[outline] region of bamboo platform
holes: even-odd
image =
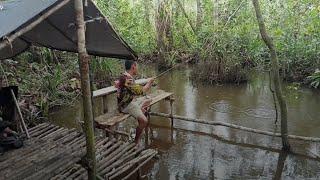
[[[121,113],[118,113],[114,115],[109,115],[111,114],[108,113],[104,114],[95,118],[95,121],[98,125],[98,127],[108,127],[113,126],[125,120],[130,117],[130,115]],[[161,101],[161,100],[168,99],[171,95],[172,97],[173,93],[162,91],[164,90],[157,90],[157,91],[149,95],[148,94],[148,98],[152,99],[152,101],[150,105],[151,106]]]
[[[1,174],[0,179],[55,179],[87,179],[87,170],[80,165],[81,159],[85,154],[85,138],[83,134],[74,129],[68,129],[47,123],[44,123],[30,129],[30,133],[31,139],[26,140],[24,147],[4,153],[4,155],[0,156],[0,170]],[[136,172],[146,163],[152,159],[157,153],[156,151],[151,149],[143,150],[138,150],[133,143],[125,142],[109,138],[96,138],[96,153],[98,172],[99,176],[105,179],[119,179],[128,178]]]

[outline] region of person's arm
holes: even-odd
[[[145,93],[151,89],[149,88],[151,88],[154,81],[154,78],[150,78],[147,83],[147,84],[143,86],[143,92]]]
[[[154,82],[154,78],[150,78],[147,83],[147,84],[143,86],[138,84],[133,83],[129,81],[128,82],[126,87],[129,89],[130,89],[131,92],[133,92],[133,94],[139,96],[144,94],[148,91],[149,91],[151,87],[153,82]]]

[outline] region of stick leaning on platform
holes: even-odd
[[[10,89],[12,98],[13,98],[16,108],[17,108],[20,119],[21,122],[24,130],[28,139],[30,138],[30,136],[26,125],[22,115],[21,110],[18,103],[15,95],[12,89]]]

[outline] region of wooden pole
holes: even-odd
[[[86,138],[86,163],[88,170],[88,179],[93,180],[96,178],[96,169],[95,146],[95,141],[93,123],[92,97],[90,84],[89,65],[89,57],[86,50],[85,29],[84,17],[83,6],[83,0],[75,0],[74,3],[76,16],[78,47],[79,66],[80,70],[81,78],[81,85],[83,105],[84,117],[84,123],[83,130],[85,134]]]
[[[172,98],[170,98],[170,114],[171,124],[171,128],[175,127],[174,126],[174,124],[173,119],[174,121],[173,114],[173,105],[174,99]]]
[[[271,38],[268,36],[264,22],[260,8],[259,1],[257,0],[252,0],[253,4],[255,10],[258,23],[261,36],[263,40],[269,49],[271,57],[272,66],[271,67],[273,75],[273,79],[275,92],[279,104],[281,121],[281,136],[282,140],[283,150],[290,151],[290,145],[288,139],[287,117],[287,107],[286,102],[282,94],[282,92],[279,73],[279,64],[277,56],[275,47]]]
[[[145,145],[148,146],[149,142],[149,135],[150,121],[150,109],[148,109],[145,114],[147,119],[147,125],[144,130],[145,130]]]
[[[104,113],[104,114],[108,112],[107,98],[107,96],[106,95],[102,97],[103,113]]]
[[[28,139],[30,138],[30,136],[25,122],[22,115],[18,102],[14,93],[12,89],[10,89],[12,98],[13,98],[15,105],[19,115],[20,121],[22,125]]]
[[[182,120],[190,122],[194,122],[198,123],[211,125],[218,126],[223,126],[227,127],[241,130],[254,133],[270,136],[281,137],[283,136],[279,133],[275,133],[267,131],[250,128],[237,125],[229,123],[222,122],[216,121],[208,121],[200,119],[196,119],[182,116],[174,115],[173,118]],[[311,141],[316,142],[320,142],[320,138],[314,137],[308,137],[292,135],[288,135],[289,138],[298,140]],[[164,117],[169,118],[172,116],[169,114],[154,112],[150,112],[150,115]]]

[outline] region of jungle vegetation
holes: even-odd
[[[267,48],[262,41],[251,1],[241,0],[132,0],[116,0],[112,1],[98,0],[96,2],[118,31],[141,56],[148,60],[152,59],[165,66],[171,65],[181,61],[193,62],[198,64],[194,71],[201,80],[211,83],[230,82],[239,82],[247,80],[247,69],[254,66],[258,68],[268,70],[270,62],[270,56]],[[320,2],[316,0],[304,0],[300,1],[290,0],[286,1],[276,0],[259,0],[267,28],[275,44],[279,57],[282,78],[288,81],[294,81],[308,83],[313,83],[313,87],[318,87],[319,83],[314,82],[319,76],[316,72],[320,65]]]

